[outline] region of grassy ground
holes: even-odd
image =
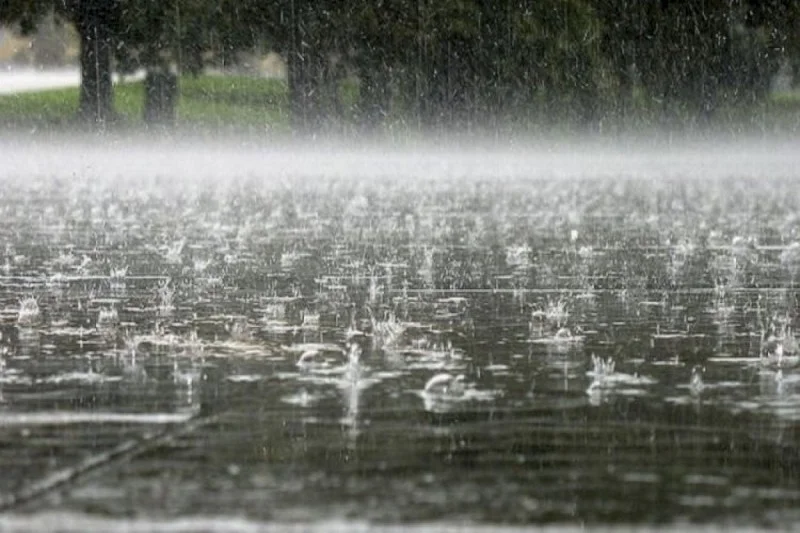
[[[181,78],[177,114],[178,129],[204,134],[235,133],[286,133],[289,129],[287,85],[284,81],[237,76],[204,76]],[[0,96],[0,128],[34,131],[48,130],[57,132],[78,126],[74,120],[78,99],[78,88],[70,88]],[[704,128],[712,133],[736,133],[796,134],[800,132],[800,91],[776,94],[767,101],[745,108],[720,109],[710,124],[694,124],[688,120],[677,120],[684,129]],[[115,108],[119,118],[114,125],[115,130],[142,131],[143,82],[120,83],[115,88]],[[604,121],[601,130],[607,133],[618,131],[644,131],[657,130],[666,124],[658,116],[658,109],[640,109],[623,122],[615,119]],[[346,82],[339,92],[345,121],[354,123],[358,87]],[[567,132],[571,127],[560,119],[553,124],[539,117],[532,119],[540,134]],[[399,130],[408,130],[401,120],[390,119],[389,129],[399,125]],[[351,129],[344,126],[340,131]]]
[[[236,76],[188,76],[181,79],[177,111],[178,126],[213,132],[224,130],[251,132],[264,131],[288,131],[288,102],[286,85],[284,81]],[[4,95],[0,95],[0,127],[31,129],[57,129],[74,126],[79,94],[78,88],[68,88]],[[118,118],[114,127],[121,129],[138,129],[142,127],[144,89],[142,81],[117,84],[114,90],[114,105]]]

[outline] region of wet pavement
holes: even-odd
[[[357,176],[247,170],[223,180],[177,174],[136,179],[131,168],[98,177],[99,164],[53,174],[5,170],[0,264],[0,466],[0,506],[9,514],[0,521],[2,530],[40,529],[58,521],[66,530],[261,530],[410,524],[473,528],[537,524],[672,527],[678,524],[784,526],[796,523],[800,357],[794,336],[800,255],[797,184],[777,177],[765,188],[751,175],[703,179],[704,170],[665,180],[625,174],[576,176],[452,175],[461,163],[442,158],[443,180],[385,176],[379,181]]]

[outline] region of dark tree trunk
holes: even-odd
[[[577,77],[576,89],[577,119],[581,127],[588,129],[592,129],[595,125],[595,120],[597,112],[597,87],[593,77],[592,66],[590,61],[585,55],[578,55],[574,61],[576,79]]]
[[[145,123],[151,126],[162,126],[169,127],[175,125],[178,90],[178,77],[167,69],[154,68],[148,71],[145,80],[145,94],[144,117]]]
[[[633,65],[623,65],[618,74],[619,80],[616,107],[617,118],[621,121],[621,123],[627,125],[627,121],[630,119],[633,108],[634,75],[633,70]]]
[[[441,131],[447,122],[448,71],[446,52],[446,45],[441,38],[427,40],[422,53],[423,58],[421,71],[424,84],[420,96],[420,120],[423,130],[430,132]]]
[[[292,131],[299,134],[308,133],[313,131],[318,121],[314,96],[314,87],[311,60],[309,52],[298,51],[291,55],[288,61],[288,73],[290,120]]]
[[[79,113],[81,117],[95,123],[106,123],[113,115],[113,98],[111,72],[112,40],[112,4],[103,0],[82,0],[78,6],[75,18],[76,28],[80,37],[80,57],[81,79]]]
[[[435,132],[442,122],[444,87],[441,54],[439,50],[441,38],[435,35],[432,29],[434,25],[430,0],[417,0],[417,10],[416,45],[417,49],[416,68],[416,93],[418,122],[422,132]]]
[[[311,13],[309,7],[309,0],[291,0],[290,17],[290,29],[289,50],[287,56],[290,120],[292,131],[297,134],[314,132],[319,122],[318,95],[316,89],[317,48],[311,30]]]
[[[380,129],[383,125],[389,109],[390,101],[390,75],[388,67],[379,53],[374,57],[362,62],[360,75],[360,97],[362,125],[367,132],[374,132]]]

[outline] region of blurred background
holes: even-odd
[[[800,60],[800,2],[793,0],[728,0],[635,2],[630,0],[501,0],[392,0],[324,1],[290,0],[227,2],[191,0],[164,2],[120,0],[7,0],[0,5],[0,63],[5,71],[0,92],[15,93],[26,84],[13,80],[10,73],[70,71],[70,82],[29,82],[30,88],[81,84],[78,90],[0,99],[0,121],[5,124],[52,126],[78,115],[83,123],[130,125],[139,123],[259,132],[406,134],[422,131],[472,133],[527,132],[551,134],[665,131],[792,133],[800,123],[796,74]]]

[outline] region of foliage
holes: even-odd
[[[288,60],[289,104],[295,127],[316,130],[332,120],[354,119],[371,131],[397,118],[424,128],[456,127],[468,129],[505,123],[546,125],[548,121],[594,127],[645,110],[662,125],[686,119],[699,124],[733,106],[763,101],[771,79],[781,66],[800,62],[800,8],[794,0],[726,0],[641,2],[632,0],[275,0],[271,1],[147,0],[67,0],[0,0],[0,21],[14,22],[28,32],[51,10],[81,29],[87,12],[103,14],[89,22],[107,26],[119,70],[170,69],[197,75],[206,67],[238,65],[244,53],[259,54],[275,49]],[[356,80],[357,95],[353,101],[340,90],[349,80]]]

